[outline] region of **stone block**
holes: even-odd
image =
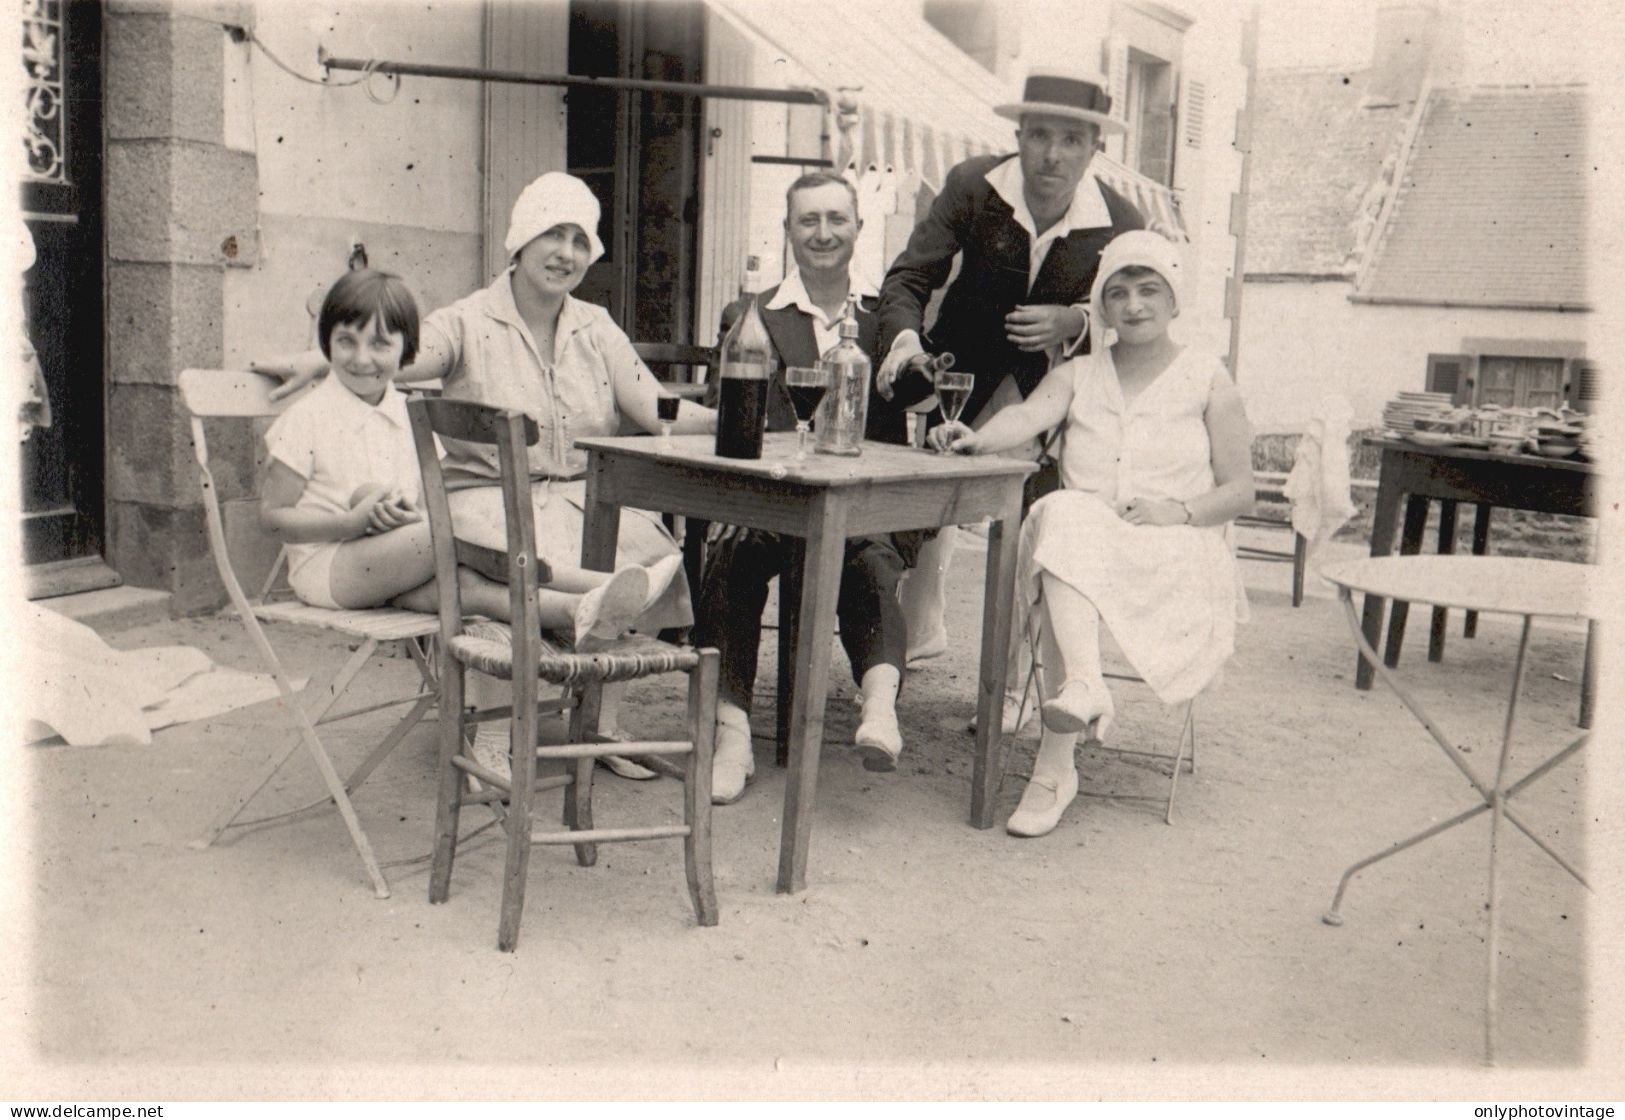
[[[223,503],[246,499],[257,503],[264,446],[259,427],[252,418],[218,418],[205,422],[205,433],[209,447],[211,471],[215,480],[219,500]]]
[[[110,261],[107,269],[109,372],[111,382],[174,385],[179,371],[187,367],[216,368],[222,364],[223,340],[222,273],[219,267],[148,262]]]
[[[115,15],[159,15],[177,21],[195,21],[207,24],[232,26],[252,29],[255,23],[254,0],[187,0],[179,5],[173,0],[108,0],[108,10]]]
[[[156,506],[195,507],[201,502],[195,458],[192,451],[188,415],[177,390],[162,385],[109,385],[106,442],[108,450],[107,494],[110,501],[138,502]]]
[[[223,54],[220,41],[226,33],[218,24],[171,14],[133,13],[113,14],[106,24],[107,132],[110,139],[181,139],[213,144],[223,143]]]
[[[108,181],[119,185],[108,197],[107,216],[108,255],[111,260],[251,267],[257,258],[255,230],[258,200],[257,159],[250,153],[183,140],[126,140],[109,142],[107,156]]]
[[[208,542],[206,523],[201,506],[180,509],[111,499],[108,504],[107,558],[128,584],[168,591],[172,596],[172,609],[177,616],[215,610],[227,600],[215,569]]]
[[[222,508],[222,518],[230,563],[244,591],[251,597],[257,597],[281,551],[281,543],[262,529],[259,523],[259,504],[257,500],[243,499],[225,503]],[[278,578],[284,583],[286,578],[285,570]]]

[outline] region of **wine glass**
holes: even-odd
[[[673,422],[677,419],[681,398],[675,396],[661,395],[656,398],[657,415],[661,429],[661,448],[666,449],[671,448],[671,430]]]
[[[935,393],[944,418],[949,423],[957,422],[965,409],[974,381],[974,375],[968,372],[953,370],[945,370],[938,373],[935,383]]]
[[[807,443],[811,420],[828,388],[829,382],[829,369],[821,366],[788,366],[785,371],[785,380],[797,418],[798,448],[795,458],[799,461],[807,459]]]

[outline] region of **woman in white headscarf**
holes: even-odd
[[[528,450],[538,554],[556,568],[578,568],[582,535],[586,454],[572,446],[578,437],[619,434],[624,417],[650,433],[659,429],[656,400],[664,391],[604,308],[574,299],[572,293],[604,250],[597,232],[601,207],[585,182],[563,172],[548,172],[529,184],[514,204],[505,243],[510,267],[488,286],[424,318],[417,358],[398,376],[403,382],[441,378],[445,397],[523,411],[538,423],[541,440]],[[669,579],[634,625],[645,633],[692,623],[692,607],[678,547],[654,513],[623,508],[615,567],[643,565]],[[444,463],[453,519],[459,536],[496,549],[507,543],[495,450],[446,438]],[[287,394],[326,366],[311,357],[291,363],[255,364],[265,372],[294,375],[277,395]],[[684,400],[672,431],[701,433],[715,431],[715,411]],[[607,688],[603,723],[613,728],[613,697]]]
[[[1131,230],[1112,241],[1103,253],[1091,296],[1092,353],[1057,366],[1025,402],[1002,411],[977,432],[956,424],[932,431],[933,446],[971,454],[1004,451],[1064,423],[1059,465],[1063,488],[1036,502],[1021,529],[1017,595],[1021,608],[1038,607],[1045,682],[1044,732],[1028,788],[1006,828],[1017,836],[1040,836],[1052,830],[1078,790],[1072,751],[1079,731],[1101,741],[1110,734],[1115,708],[1101,669],[1099,626],[1104,621],[1130,664],[1165,704],[1187,701],[1210,683],[1233,651],[1236,621],[1246,608],[1224,525],[1251,509],[1254,493],[1248,424],[1235,383],[1218,359],[1174,342],[1167,329],[1178,312],[1184,274],[1176,245],[1155,233]],[[1116,334],[1112,346],[1102,345],[1107,328]]]

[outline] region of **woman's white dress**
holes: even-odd
[[[1059,461],[1062,488],[1035,503],[1023,525],[1020,542],[1018,610],[1023,621],[1038,597],[1041,573],[1049,572],[1091,600],[1128,661],[1164,703],[1179,703],[1197,694],[1213,679],[1233,651],[1236,622],[1246,614],[1236,564],[1223,527],[1131,525],[1116,512],[1130,498],[1189,500],[1214,489],[1210,443],[1204,414],[1215,388],[1229,384],[1229,375],[1218,361],[1187,348],[1126,406],[1109,350],[1073,359],[1073,391]]]

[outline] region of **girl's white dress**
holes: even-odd
[[[1040,591],[1040,573],[1049,572],[1091,599],[1130,664],[1165,704],[1179,703],[1194,696],[1210,683],[1233,651],[1236,623],[1247,615],[1237,567],[1223,527],[1131,525],[1115,511],[1130,498],[1189,500],[1214,489],[1210,443],[1204,415],[1213,390],[1231,382],[1219,361],[1187,348],[1127,406],[1108,349],[1072,360],[1073,393],[1058,463],[1063,488],[1035,503],[1022,527],[1019,552],[1018,624],[1025,621]]]

